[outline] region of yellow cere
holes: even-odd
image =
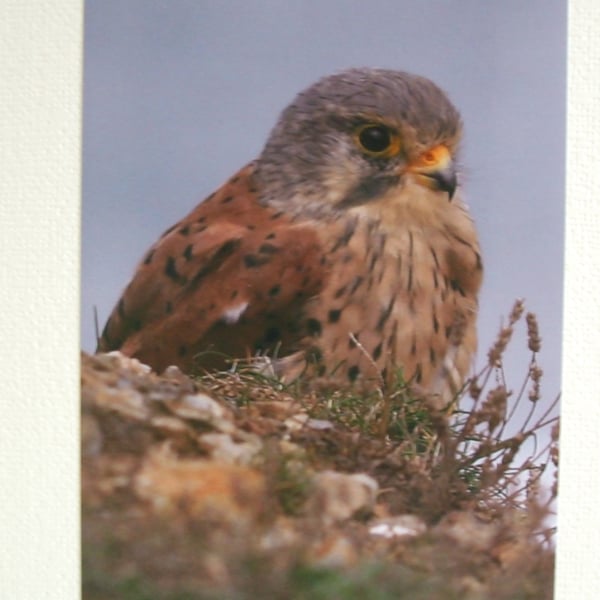
[[[422,154],[414,161],[410,165],[411,168],[416,169],[438,168],[447,165],[451,158],[449,149],[445,145],[441,144],[428,150]]]

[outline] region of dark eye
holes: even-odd
[[[367,150],[371,152],[378,153],[385,151],[389,146],[391,142],[391,137],[389,131],[385,128],[381,126],[371,126],[363,128],[359,135],[359,139],[362,146]]]
[[[378,157],[391,157],[398,153],[400,149],[400,142],[398,134],[394,131],[380,124],[368,124],[358,127],[355,133],[355,139],[357,144],[363,152]]]

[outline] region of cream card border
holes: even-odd
[[[81,103],[83,3],[73,0],[22,0],[0,5],[0,364],[2,379],[0,402],[0,583],[4,598],[76,599],[80,594],[78,400]],[[600,588],[598,509],[600,498],[600,438],[600,51],[600,4],[595,0],[575,0],[569,3],[568,123],[566,255],[561,465],[559,515],[557,599],[593,598]]]

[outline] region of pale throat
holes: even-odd
[[[457,199],[449,201],[447,192],[432,190],[411,179],[407,179],[402,184],[392,187],[379,198],[349,209],[348,213],[359,218],[378,222],[381,230],[393,237],[396,233],[410,229],[426,230],[436,229],[442,232],[450,226],[455,216]]]

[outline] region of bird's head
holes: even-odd
[[[284,111],[269,137],[257,165],[257,177],[260,184],[262,200],[287,211],[314,214],[329,214],[352,209],[359,210],[381,202],[401,202],[407,197],[446,203],[453,198],[456,186],[455,157],[461,134],[461,117],[443,91],[428,79],[403,72],[390,70],[361,68],[348,70],[322,79],[301,93]]]

